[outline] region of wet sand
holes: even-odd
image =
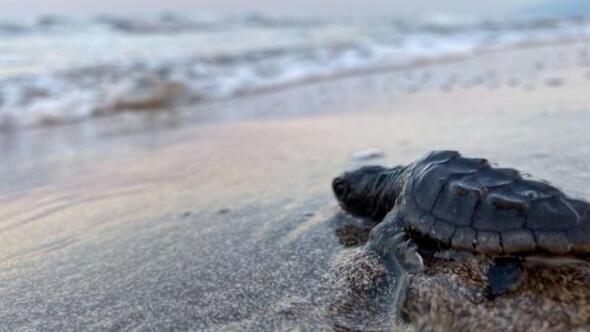
[[[142,118],[97,119],[91,123],[3,134],[0,200],[0,323],[2,330],[161,330],[176,329],[209,330],[311,329],[356,328],[392,329],[409,328],[405,323],[377,320],[374,327],[368,318],[342,319],[339,304],[350,302],[350,291],[337,280],[338,270],[354,254],[370,226],[341,215],[330,192],[330,180],[340,172],[369,162],[390,165],[409,162],[434,149],[456,149],[467,155],[487,158],[548,180],[573,196],[590,199],[590,142],[587,135],[590,124],[590,68],[587,62],[588,41],[493,52],[462,60],[295,87],[290,89],[198,106],[185,114],[156,114]],[[352,160],[353,152],[375,147],[385,152],[385,157],[367,162]],[[431,280],[411,284],[409,301],[414,305],[437,297],[423,296],[412,300],[412,294],[422,294]],[[428,330],[447,311],[410,316]],[[558,326],[588,328],[588,317],[584,317]],[[473,311],[460,327],[475,329],[478,311]],[[516,305],[509,315],[497,316],[508,327],[520,310]],[[580,300],[587,305],[590,291],[582,287]],[[494,303],[484,305],[489,315],[494,313]],[[380,317],[389,317],[384,308],[376,308]],[[539,306],[539,318],[544,310],[556,310]]]

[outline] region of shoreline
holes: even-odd
[[[250,96],[252,95],[279,92],[283,90],[306,85],[318,84],[345,79],[376,75],[389,75],[393,72],[411,69],[419,69],[423,67],[438,66],[448,64],[452,64],[487,55],[522,50],[541,48],[549,46],[559,46],[575,44],[585,44],[590,43],[590,38],[563,38],[565,39],[531,42],[521,42],[510,45],[497,46],[491,47],[482,47],[469,52],[450,54],[435,58],[419,58],[409,63],[405,64],[376,66],[369,68],[346,71],[328,76],[324,77],[313,77],[299,81],[291,82],[267,88],[263,88],[252,92],[247,92],[242,95],[238,94],[218,100],[224,100]]]
[[[482,47],[464,53],[454,53],[433,58],[416,58],[408,63],[377,65],[365,68],[346,70],[325,76],[312,76],[267,87],[263,87],[247,91],[237,91],[229,96],[213,98],[208,98],[192,101],[189,105],[160,107],[143,109],[116,110],[104,113],[100,111],[86,118],[76,120],[58,121],[53,120],[23,127],[14,127],[10,126],[0,127],[0,135],[7,133],[72,125],[77,125],[98,119],[124,116],[135,117],[150,117],[144,114],[171,113],[185,113],[192,108],[209,107],[246,98],[262,97],[292,89],[302,88],[315,85],[324,85],[344,80],[362,79],[363,77],[382,76],[390,76],[400,72],[424,69],[456,64],[495,54],[502,54],[514,52],[564,46],[578,45],[584,47],[590,47],[590,38],[579,37],[581,38],[564,38],[553,40],[530,42],[520,42],[509,45]]]

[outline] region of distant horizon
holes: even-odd
[[[125,1],[105,0],[99,2],[85,3],[73,0],[36,0],[3,0],[8,2],[4,7],[0,17],[5,18],[34,18],[46,15],[61,15],[77,17],[90,17],[103,14],[128,16],[143,15],[153,15],[166,12],[202,12],[206,14],[225,15],[248,13],[257,13],[284,16],[335,17],[388,17],[403,16],[444,15],[460,17],[494,17],[509,14],[518,10],[548,2],[543,0],[499,0],[492,3],[475,3],[469,0],[446,0],[444,7],[437,0],[416,0],[411,3],[404,1],[370,0],[325,0],[321,2],[313,0],[286,1],[268,0],[252,0],[247,2],[238,0],[199,0],[195,1],[181,0],[160,1],[154,0],[129,0]]]

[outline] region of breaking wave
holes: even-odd
[[[158,16],[137,18],[110,16],[83,19],[55,16],[44,16],[28,22],[0,21],[0,127],[26,127],[49,123],[79,121],[95,116],[130,111],[173,108],[196,102],[225,98],[310,79],[321,79],[352,71],[361,71],[379,67],[411,64],[417,60],[430,59],[520,43],[590,36],[590,20],[583,18],[546,18],[485,21],[452,19],[439,15],[411,21],[388,19],[366,22],[346,22],[274,17],[251,15],[226,17],[181,15],[169,13]]]

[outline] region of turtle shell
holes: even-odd
[[[544,182],[524,179],[517,170],[493,167],[484,159],[464,158],[456,151],[435,151],[413,164],[402,194],[400,205],[406,226],[410,231],[439,241],[454,248],[489,254],[536,254],[542,252],[552,254],[581,254],[590,253],[590,204],[569,198],[558,189]]]

